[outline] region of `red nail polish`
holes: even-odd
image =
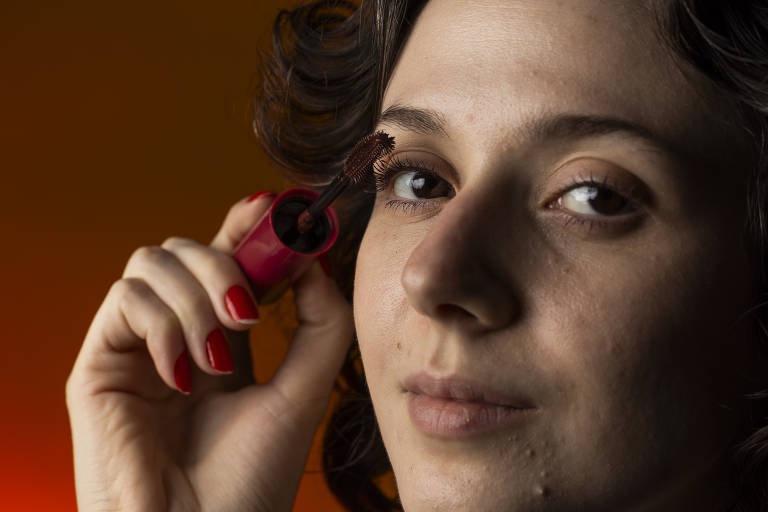
[[[275,196],[276,195],[274,192],[270,191],[263,191],[255,194],[250,197],[247,202],[251,202],[265,195],[271,195]]]
[[[175,363],[174,372],[176,386],[182,393],[189,394],[191,391],[191,385],[190,366],[187,349],[185,349],[178,357]]]
[[[223,333],[219,328],[215,328],[207,337],[206,342],[206,348],[208,359],[212,367],[217,370],[223,372],[232,372],[234,369],[230,351]]]
[[[241,285],[233,285],[227,291],[225,295],[225,301],[226,307],[232,318],[237,321],[248,324],[257,323],[259,318],[258,310],[256,306],[247,291]]]
[[[327,277],[332,278],[332,275],[330,265],[328,261],[325,252],[318,257],[318,259],[322,268],[324,272]]]

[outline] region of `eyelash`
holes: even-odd
[[[576,224],[590,231],[594,228],[603,229],[614,228],[623,222],[614,220],[602,220],[594,216],[586,217],[569,213],[565,209],[553,207],[564,195],[572,190],[583,187],[591,187],[616,193],[626,202],[625,208],[627,212],[621,214],[603,217],[617,217],[637,211],[640,205],[636,187],[625,188],[615,183],[609,183],[608,175],[599,180],[590,173],[587,177],[579,175],[573,177],[570,184],[562,188],[554,195],[554,199],[547,203],[547,208],[557,210],[565,226]],[[388,190],[391,181],[402,172],[421,172],[442,180],[439,173],[429,164],[425,162],[412,162],[405,158],[395,156],[383,165],[374,166],[374,176],[376,193]],[[425,214],[439,207],[431,204],[433,200],[421,200],[409,201],[390,199],[385,204],[385,208],[402,209],[404,213],[408,215],[423,211]]]
[[[394,177],[402,172],[409,171],[416,171],[425,173],[440,179],[442,179],[432,166],[424,162],[414,163],[403,157],[395,156],[390,159],[385,165],[379,166],[374,166],[374,175],[376,192],[383,192],[387,190],[391,181]],[[434,207],[429,204],[430,200],[405,201],[401,200],[391,199],[385,203],[385,208],[401,209],[407,214],[412,214],[420,210],[430,211]]]

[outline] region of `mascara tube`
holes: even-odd
[[[316,258],[330,249],[337,239],[339,227],[337,214],[330,205],[323,210],[322,215],[307,232],[299,235],[296,230],[299,215],[321,194],[310,189],[292,188],[284,191],[277,196],[268,210],[236,247],[233,256],[249,279],[255,297],[260,305],[273,303],[306,271]]]

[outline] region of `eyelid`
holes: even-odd
[[[636,187],[630,186],[629,188],[609,182],[607,175],[600,178],[590,174],[587,178],[581,175],[572,177],[572,183],[552,194],[553,199],[545,204],[549,207],[570,192],[580,188],[592,186],[609,190],[616,193],[625,198],[630,205],[635,209],[639,209],[642,203],[640,196],[636,191]]]
[[[455,171],[440,157],[428,151],[416,151],[410,150],[394,152],[379,160],[373,168],[373,180],[377,192],[385,191],[380,186],[385,180],[387,185],[405,171],[421,171],[433,175],[443,181],[456,190],[455,186],[450,179],[456,175]],[[408,155],[416,153],[413,159]],[[426,154],[431,158],[422,158]]]
[[[553,188],[554,190],[541,199],[539,206],[545,207],[555,201],[565,193],[580,186],[588,186],[589,182],[614,191],[622,195],[637,207],[652,207],[654,203],[653,195],[643,181],[637,178],[633,174],[619,166],[601,158],[589,156],[572,159],[560,165],[545,178],[536,188],[536,196],[541,197],[545,188]],[[556,182],[564,181],[567,183],[552,186],[550,182],[554,180]]]
[[[461,187],[461,178],[453,166],[447,160],[434,150],[420,146],[401,147],[397,148],[391,153],[380,159],[377,164],[384,168],[388,167],[393,160],[406,161],[410,161],[427,164],[423,166],[433,171],[439,176],[457,187]]]
[[[394,160],[396,161],[390,161],[386,167],[374,169],[374,182],[376,193],[387,192],[389,195],[389,190],[393,183],[403,175],[411,174],[415,172],[423,174],[431,175],[446,184],[453,189],[449,182],[444,179],[439,172],[432,168],[431,164],[417,162]],[[406,202],[417,202],[421,203],[433,201],[435,200],[415,200],[403,198]],[[455,196],[455,192],[447,197]]]

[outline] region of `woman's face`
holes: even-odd
[[[689,67],[677,67],[655,37],[652,10],[645,2],[594,0],[432,0],[421,14],[386,89],[380,127],[396,138],[395,153],[384,162],[396,171],[377,199],[359,251],[355,276],[354,315],[364,367],[379,424],[405,510],[497,511],[504,510],[708,510],[724,497],[725,470],[722,458],[740,420],[733,405],[750,357],[748,328],[737,319],[753,298],[749,261],[742,243],[747,158],[739,128],[726,122],[732,112]]]

